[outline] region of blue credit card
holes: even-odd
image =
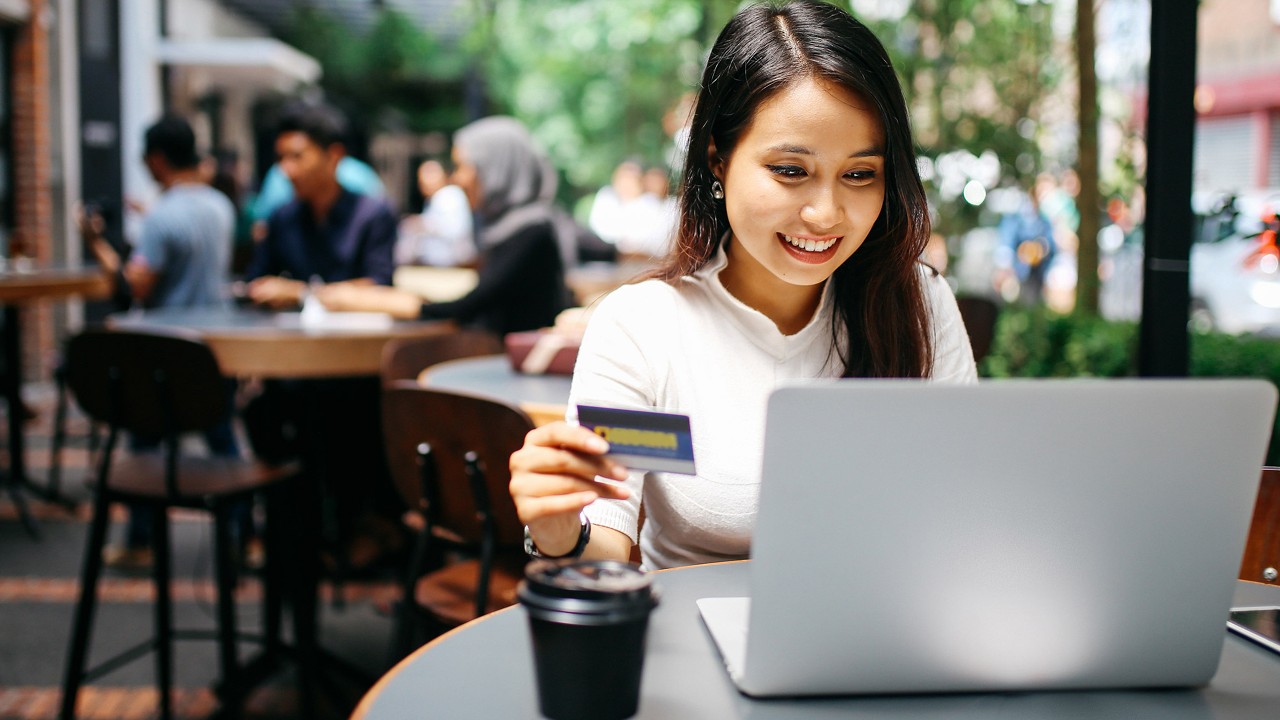
[[[691,475],[695,474],[695,468],[689,416],[656,412],[627,410],[578,405],[578,423],[598,434],[610,444],[609,456],[630,469],[666,472]]]

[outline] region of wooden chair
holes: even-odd
[[[1255,582],[1280,585],[1280,467],[1264,467],[1258,496],[1253,515],[1247,542],[1239,574],[1239,579]]]
[[[395,483],[419,528],[403,581],[403,593],[397,615],[396,652],[400,657],[414,646],[410,642],[424,630],[439,632],[482,615],[515,603],[515,591],[527,559],[523,551],[523,529],[508,491],[510,455],[519,448],[534,424],[521,409],[495,400],[424,388],[411,381],[399,381],[383,391],[384,430],[388,460]]]
[[[424,337],[403,338],[390,341],[384,347],[381,359],[381,377],[384,388],[398,380],[415,380],[424,369],[432,365],[449,360],[502,353],[504,349],[502,341],[498,336],[485,331],[470,329],[460,329],[456,332]]]
[[[991,299],[974,296],[958,296],[956,300],[970,340],[975,362],[980,362],[989,352],[993,343],[996,323],[999,312],[999,306]]]
[[[180,450],[180,434],[206,430],[225,420],[230,410],[225,381],[209,348],[200,341],[181,335],[89,330],[73,338],[67,347],[66,380],[78,404],[90,418],[107,426],[107,436],[98,458],[93,513],[85,550],[63,688],[61,718],[74,718],[79,687],[152,649],[156,652],[160,718],[171,718],[172,640],[215,637],[219,643],[222,705],[234,712],[242,698],[233,594],[236,573],[230,509],[234,503],[258,491],[277,487],[297,473],[297,465],[271,467],[237,458],[184,456]],[[153,533],[156,636],[90,669],[86,667],[111,502],[143,503],[155,507]],[[217,607],[216,632],[173,629],[168,509],[177,507],[205,510],[213,515]],[[122,430],[141,436],[163,438],[161,452],[116,457],[116,450]],[[268,526],[268,570],[274,570],[274,529]],[[278,608],[279,596],[272,586],[267,589],[269,606]]]

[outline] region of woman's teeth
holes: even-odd
[[[783,234],[780,236],[787,242],[793,246],[808,252],[821,252],[825,251],[834,245],[840,238],[835,238],[819,241],[794,237]]]

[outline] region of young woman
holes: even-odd
[[[931,231],[901,90],[883,47],[868,29],[837,7],[810,1],[745,9],[725,27],[712,49],[697,99],[680,193],[680,222],[676,246],[656,278],[624,287],[605,298],[592,315],[576,366],[570,403],[677,412],[690,415],[698,476],[630,472],[604,456],[608,445],[588,430],[566,422],[535,429],[511,460],[511,492],[536,555],[626,559],[638,540],[645,566],[650,569],[747,557],[755,519],[767,395],[781,379],[831,377],[915,377],[955,383],[976,381],[973,357],[954,298],[942,277],[919,261]],[[643,532],[636,537],[641,497],[645,508]]]
[[[317,296],[329,310],[382,311],[401,318],[448,319],[501,334],[552,326],[558,313],[567,306],[569,294],[564,281],[564,264],[555,225],[557,216],[550,200],[554,195],[556,179],[551,166],[524,126],[513,118],[497,116],[477,120],[454,133],[455,184],[462,188],[479,222],[478,233],[480,265],[477,287],[461,298],[452,302],[426,303],[413,293],[388,287],[343,283],[328,285],[318,290]]]

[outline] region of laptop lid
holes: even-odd
[[[910,381],[841,380],[778,388],[769,401],[759,513],[754,539],[750,607],[738,603],[735,612],[748,617],[744,654],[734,680],[743,692],[756,696],[1173,686],[1205,684],[1216,670],[1228,611],[1276,406],[1276,390],[1269,382],[1250,380],[1001,381],[969,386],[946,386]]]

